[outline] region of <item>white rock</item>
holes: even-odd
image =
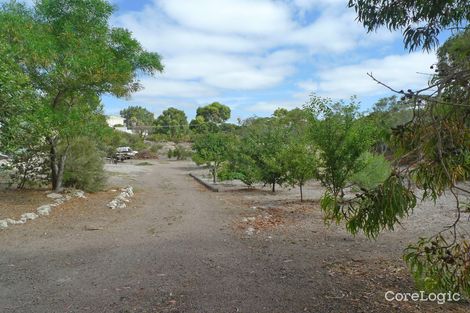
[[[62,199],[63,197],[63,195],[56,193],[51,193],[47,194],[47,197],[53,199]]]
[[[246,234],[250,236],[254,234],[255,230],[253,227],[249,227],[245,232]]]
[[[3,229],[4,229],[8,228],[8,224],[6,220],[0,220],[0,230]]]
[[[39,217],[37,214],[33,213],[26,213],[22,214],[20,219],[23,220],[27,221],[28,220],[34,220]]]
[[[45,205],[38,207],[36,211],[39,216],[48,216],[50,214],[51,210],[51,205]]]
[[[7,223],[11,225],[18,225],[23,224],[27,221],[23,220],[20,220],[6,219]]]
[[[85,193],[84,191],[80,190],[76,190],[73,194],[75,197],[80,198],[86,198]]]

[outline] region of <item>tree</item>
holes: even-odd
[[[213,103],[203,107],[199,107],[197,110],[195,119],[191,121],[190,126],[191,129],[198,133],[210,131],[214,132],[219,130],[222,124],[228,120],[231,115],[231,111],[229,107],[217,102]]]
[[[374,136],[375,130],[371,124],[367,123],[363,120],[359,120],[358,107],[353,98],[350,104],[346,105],[340,102],[334,103],[329,99],[312,96],[310,103],[306,106],[316,118],[313,123],[312,133],[313,141],[320,153],[320,162],[319,167],[323,169],[318,173],[318,177],[322,183],[327,189],[325,196],[332,195],[333,199],[344,197],[344,189],[351,175],[361,170],[365,165],[361,160],[361,156],[371,148],[374,142]]]
[[[126,29],[109,27],[109,19],[114,9],[110,3],[104,0],[40,0],[30,9],[13,1],[2,6],[0,10],[0,46],[6,47],[7,64],[10,72],[20,71],[30,90],[34,91],[31,107],[33,111],[26,116],[33,118],[25,121],[39,137],[44,138],[49,151],[52,185],[54,190],[61,191],[63,175],[71,138],[91,130],[89,117],[100,111],[99,97],[105,93],[117,96],[127,96],[141,87],[137,80],[137,73],[153,74],[163,69],[158,54],[145,51]],[[2,132],[11,133],[15,131],[9,125],[2,128]],[[16,116],[17,123],[12,123],[20,126],[23,116]]]
[[[327,206],[336,207],[334,217],[338,220],[345,220],[348,230],[355,233],[361,230],[368,236],[375,237],[382,229],[393,229],[400,219],[410,214],[419,199],[435,200],[447,191],[455,198],[456,220],[436,235],[421,239],[407,248],[404,257],[419,287],[432,292],[450,291],[458,293],[465,297],[470,298],[470,263],[468,230],[461,226],[460,219],[470,197],[470,192],[464,183],[470,179],[470,57],[470,31],[468,24],[470,17],[470,8],[467,1],[407,1],[403,2],[364,0],[351,0],[349,5],[355,7],[360,21],[371,31],[383,26],[393,29],[404,28],[405,46],[412,50],[421,48],[429,50],[437,44],[437,36],[442,29],[453,28],[454,33],[438,51],[438,62],[431,67],[435,72],[429,84],[420,89],[404,91],[377,80],[370,74],[371,78],[412,104],[413,112],[411,120],[392,129],[391,141],[396,152],[395,167],[387,181],[373,189],[361,192],[355,198],[340,205],[333,200]],[[416,156],[410,162],[409,155]]]
[[[125,123],[126,127],[135,131],[141,136],[150,131],[155,121],[154,114],[146,109],[140,106],[131,106],[127,108],[120,111],[120,115],[125,119]]]
[[[462,29],[470,19],[470,7],[467,0],[447,0],[419,1],[415,0],[407,1],[362,0],[361,0],[349,0],[349,7],[354,8],[357,13],[359,21],[366,27],[369,32],[377,30],[380,27],[384,26],[391,30],[403,30],[405,47],[414,50],[422,47],[428,51],[438,45],[438,36],[442,30],[451,28],[456,29]]]
[[[188,123],[186,115],[184,112],[175,108],[169,108],[164,110],[160,116],[156,119],[155,124],[156,128],[154,132],[167,135],[173,139],[177,139],[187,132],[188,128]]]
[[[237,152],[243,156],[244,162],[250,167],[255,167],[252,169],[245,169],[244,172],[253,175],[259,175],[258,179],[263,183],[271,185],[273,193],[275,189],[276,184],[281,185],[285,182],[285,168],[283,167],[281,154],[288,141],[288,132],[276,119],[268,118],[253,118],[244,122],[244,130],[241,135],[240,146]],[[241,169],[247,166],[243,165]]]
[[[307,181],[315,177],[318,171],[317,166],[318,161],[314,147],[309,143],[305,135],[294,138],[293,137],[281,154],[281,158],[283,165],[286,170],[286,181],[292,186],[299,186],[301,202],[303,201],[303,187]]]
[[[200,135],[196,140],[193,145],[193,149],[195,152],[193,155],[193,160],[198,164],[205,164],[211,167],[211,172],[213,179],[214,184],[217,182],[218,170],[223,162],[227,160],[227,154],[228,148],[230,141],[229,137],[225,134],[221,133],[209,133],[204,135]]]

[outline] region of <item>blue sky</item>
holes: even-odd
[[[106,114],[118,114],[121,109],[131,105],[142,105],[157,115],[169,107],[176,107],[185,111],[189,118],[194,117],[197,107],[216,101],[226,104],[232,108],[232,121],[254,115],[269,116],[277,107],[292,108],[302,106],[312,92],[335,99],[346,99],[355,94],[362,103],[362,109],[367,110],[378,98],[391,95],[386,89],[373,82],[366,74],[370,71],[379,79],[398,89],[406,89],[425,85],[428,79],[429,67],[435,60],[435,55],[419,52],[409,53],[404,49],[401,34],[381,30],[376,33],[368,34],[355,20],[354,10],[347,8],[347,0],[145,0],[138,1],[112,0],[119,7],[112,19],[112,25],[128,28],[147,50],[158,52],[163,58],[166,71],[153,77],[142,77],[141,81],[145,88],[128,99],[118,99],[108,96],[103,97]]]

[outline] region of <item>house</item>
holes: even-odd
[[[133,133],[132,130],[127,129],[127,128],[125,125],[125,120],[123,117],[114,115],[111,115],[106,117],[108,125],[113,128],[119,131],[128,133],[132,134]]]

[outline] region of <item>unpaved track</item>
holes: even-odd
[[[332,275],[324,263],[355,259],[370,260],[374,264],[382,265],[381,257],[398,258],[403,244],[396,241],[375,244],[359,238],[354,240],[340,232],[326,232],[320,219],[286,234],[279,233],[270,238],[265,234],[248,238],[233,229],[233,220],[240,220],[240,213],[248,209],[237,205],[236,195],[209,192],[187,175],[191,163],[157,162],[154,166],[142,168],[130,179],[138,193],[130,208],[114,211],[101,207],[79,215],[55,215],[0,233],[0,313],[25,312],[202,312],[270,312],[392,312],[393,307],[383,301],[382,290],[365,290],[371,294],[377,293],[374,301],[363,298],[353,299],[344,293],[350,291],[361,293],[365,285],[363,280]],[[409,281],[396,281],[393,275],[390,281],[393,286],[410,288]],[[368,271],[368,264],[354,263],[363,268]],[[100,230],[87,231],[90,225]],[[408,312],[422,312],[419,308]]]
[[[54,218],[46,219],[0,233],[0,312],[232,312],[294,312],[304,307],[303,303],[296,303],[303,295],[312,294],[313,283],[305,290],[307,282],[300,283],[295,277],[287,278],[263,261],[263,255],[248,246],[236,236],[230,226],[234,214],[229,205],[212,193],[205,190],[190,178],[181,163],[167,163],[149,167],[149,173],[139,173],[137,208],[129,208],[116,220],[114,211],[109,212],[109,218],[101,218],[98,222],[89,217],[67,220],[64,227],[56,227]],[[98,223],[104,229],[96,231],[83,230],[87,223]]]

